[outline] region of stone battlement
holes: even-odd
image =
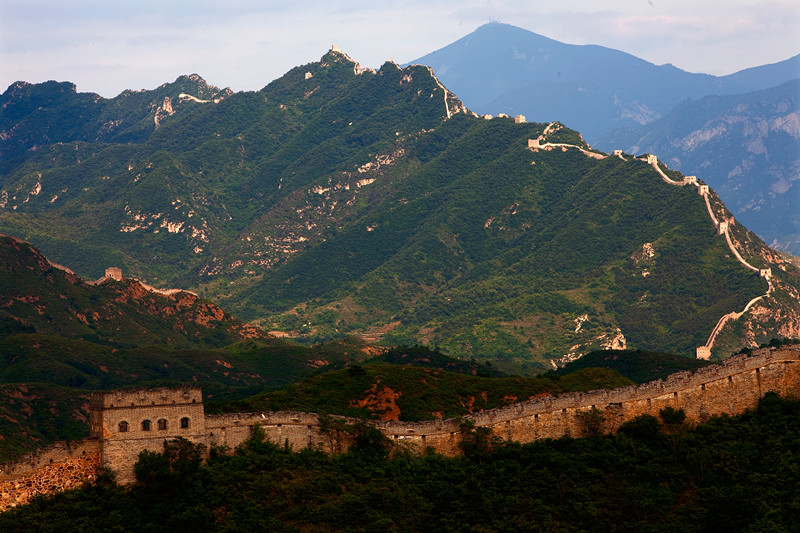
[[[20,457],[15,460],[0,464],[0,482],[19,478],[47,465],[64,462],[68,460],[100,453],[100,443],[98,439],[89,438],[71,442],[57,442]]]
[[[57,442],[12,461],[0,465],[0,512],[27,503],[35,496],[78,487],[94,478],[100,463],[100,440],[91,438],[72,442]]]
[[[771,391],[790,398],[800,396],[800,345],[758,350],[751,355],[736,355],[719,364],[694,371],[677,372],[661,380],[614,389],[544,396],[468,415],[460,419],[431,420],[419,422],[395,421],[368,421],[337,416],[322,418],[314,413],[288,411],[205,415],[200,387],[145,389],[94,393],[91,399],[91,438],[69,444],[58,443],[17,461],[0,466],[0,482],[17,480],[25,476],[40,476],[47,469],[50,480],[60,472],[74,480],[77,470],[90,479],[92,475],[86,467],[57,467],[82,458],[84,463],[105,466],[115,472],[120,483],[134,482],[133,467],[143,450],[162,452],[169,439],[183,438],[206,447],[217,446],[237,447],[251,437],[254,426],[259,426],[270,441],[297,449],[315,447],[334,453],[344,451],[352,444],[353,436],[341,429],[341,424],[369,423],[393,441],[416,450],[432,449],[446,455],[459,455],[465,420],[475,426],[488,428],[498,437],[525,443],[538,439],[584,435],[585,429],[580,413],[595,409],[602,415],[602,431],[613,432],[624,422],[644,414],[656,415],[665,407],[684,410],[689,421],[702,422],[714,415],[735,415],[755,407],[762,396]],[[21,502],[18,490],[27,490],[17,482],[16,487],[6,485],[5,502]]]

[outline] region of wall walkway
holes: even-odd
[[[578,437],[587,434],[583,414],[595,409],[602,417],[601,431],[615,432],[622,423],[644,414],[656,416],[662,408],[684,409],[689,421],[702,422],[715,415],[736,415],[755,407],[762,396],[771,391],[786,397],[800,397],[800,345],[774,349],[761,349],[751,356],[735,356],[722,363],[691,372],[679,372],[661,380],[624,388],[541,397],[499,408],[482,411],[459,419],[435,420],[419,422],[368,421],[397,445],[415,451],[430,449],[445,455],[458,455],[466,427],[463,422],[489,429],[498,437],[523,443],[545,438]],[[353,442],[353,437],[344,426],[366,421],[339,417],[321,417],[313,413],[291,412],[238,413],[204,416],[201,403],[194,401],[200,389],[194,388],[189,391],[173,389],[104,393],[105,398],[125,395],[142,398],[141,407],[95,406],[100,412],[92,414],[100,436],[68,444],[58,443],[14,462],[0,465],[0,511],[28,501],[34,495],[71,488],[92,480],[99,465],[107,466],[117,473],[120,483],[132,482],[133,466],[140,450],[163,451],[165,439],[182,436],[201,445],[237,447],[248,439],[258,424],[269,440],[296,450],[312,446],[333,453],[345,451]],[[147,418],[170,417],[169,412],[191,409],[192,425],[188,433],[155,435],[148,439],[139,434],[114,433],[115,412],[135,424],[134,413],[139,408]],[[167,398],[163,409],[149,400],[160,395]],[[170,394],[187,398],[184,405],[170,402]],[[137,450],[137,454],[120,453],[121,446]]]
[[[710,219],[720,235],[724,235],[729,248],[735,257],[743,266],[765,278],[768,286],[766,293],[751,300],[742,311],[733,311],[722,316],[716,324],[704,346],[697,348],[697,358],[709,359],[716,339],[718,335],[729,321],[736,320],[748,311],[754,304],[770,295],[774,288],[770,279],[771,275],[771,269],[760,269],[747,262],[736,248],[730,236],[730,226],[733,221],[721,221],[715,216],[710,201],[710,191],[709,187],[698,182],[696,176],[686,176],[681,180],[672,180],[660,167],[656,155],[649,154],[642,159],[652,166],[665,183],[675,186],[694,185],[697,189],[698,193],[703,196]],[[528,147],[535,151],[540,149],[549,150],[560,146],[564,150],[571,148],[578,149],[587,156],[599,159],[603,159],[610,156],[606,154],[600,154],[588,151],[578,145],[545,142],[547,136],[561,128],[559,123],[550,123],[538,138],[529,140]],[[613,155],[625,160],[621,151],[615,150]]]

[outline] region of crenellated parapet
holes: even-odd
[[[36,496],[78,487],[94,479],[100,463],[100,440],[91,438],[72,442],[57,442],[9,462],[0,465],[0,512],[27,503]]]
[[[119,483],[134,482],[133,467],[143,450],[163,452],[165,443],[176,438],[183,438],[205,447],[220,446],[235,448],[251,437],[255,427],[259,426],[268,440],[295,450],[311,447],[334,453],[345,451],[354,441],[352,427],[366,423],[378,429],[395,445],[414,451],[430,449],[445,455],[461,454],[459,443],[470,427],[488,428],[498,437],[525,443],[539,439],[583,436],[587,430],[583,415],[588,412],[601,415],[602,431],[615,432],[623,422],[645,414],[656,416],[664,408],[684,409],[689,421],[702,422],[715,415],[736,415],[754,407],[767,391],[794,397],[800,395],[800,345],[758,350],[751,355],[739,355],[703,369],[675,373],[665,379],[620,388],[542,396],[508,405],[471,414],[459,419],[440,419],[417,422],[401,421],[375,421],[291,411],[205,415],[200,387],[145,389],[96,393],[91,398],[91,438],[69,444],[58,443],[17,461],[0,466],[0,510],[25,501],[32,495],[31,486],[65,488],[93,479],[97,465],[106,466],[116,473]]]

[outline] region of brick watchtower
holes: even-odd
[[[204,407],[202,401],[201,387],[163,388],[155,389],[140,389],[92,393],[90,405],[90,425],[91,437],[99,438],[101,445],[101,465],[111,468],[115,472],[120,483],[127,483],[135,481],[133,467],[141,450],[163,452],[165,441],[181,437],[196,443],[207,444]]]

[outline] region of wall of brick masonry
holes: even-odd
[[[118,483],[128,484],[135,481],[134,466],[143,450],[163,453],[165,441],[180,437],[199,444],[209,445],[207,434],[201,388],[194,386],[176,388],[136,389],[93,393],[91,399],[91,435],[101,440],[101,464],[115,471]],[[121,422],[127,426],[124,432],[120,429]],[[186,419],[186,428],[180,423]],[[165,424],[159,427],[160,420]]]
[[[353,442],[353,436],[339,426],[364,421],[331,416],[324,425],[314,413],[291,412],[239,413],[205,416],[199,388],[102,392],[93,400],[97,409],[92,415],[92,438],[72,443],[57,443],[19,460],[0,466],[0,510],[27,501],[34,494],[72,487],[92,478],[98,465],[109,466],[122,484],[134,482],[133,467],[142,449],[161,452],[167,440],[180,436],[204,446],[238,446],[251,436],[256,425],[261,426],[268,440],[297,450],[313,446],[332,453],[344,452]],[[751,356],[735,356],[722,363],[692,372],[679,372],[662,380],[616,389],[543,397],[477,413],[463,418],[477,427],[488,427],[499,437],[524,443],[544,438],[579,437],[587,431],[580,415],[595,408],[603,415],[602,431],[615,432],[623,422],[644,414],[656,416],[665,407],[683,409],[691,422],[702,422],[714,415],[736,415],[755,407],[762,396],[771,390],[785,397],[800,398],[800,350],[799,346],[760,350]],[[458,455],[463,432],[460,420],[449,419],[418,422],[375,421],[370,422],[396,444],[414,450],[432,449],[444,455]],[[161,418],[168,420],[168,430],[143,430],[140,423],[145,418],[155,422]],[[130,430],[121,433],[117,430],[122,419],[130,423]],[[182,417],[191,418],[191,427],[181,429],[179,422]]]
[[[477,413],[463,418],[478,427],[489,427],[496,436],[527,443],[541,438],[579,437],[587,432],[580,415],[595,408],[605,417],[600,429],[605,432],[615,432],[622,423],[644,414],[655,416],[665,407],[685,410],[688,421],[704,422],[714,415],[735,415],[756,407],[759,400],[766,392],[773,391],[785,397],[800,397],[800,345],[772,350],[764,349],[751,356],[734,356],[723,363],[692,372],[679,372],[663,380],[611,390],[603,390],[543,397]],[[344,451],[350,444],[353,437],[341,432],[322,430],[315,414],[291,412],[266,412],[262,413],[240,413],[206,417],[206,428],[210,431],[209,444],[224,445],[234,448],[249,438],[256,423],[263,428],[268,439],[280,445],[289,444],[294,450],[314,445],[331,452]],[[451,419],[419,422],[370,422],[395,443],[415,449],[432,448],[439,453],[450,455],[458,454],[462,431],[459,421]],[[354,423],[358,421],[333,417],[347,423]]]
[[[27,503],[34,495],[47,494],[77,487],[94,479],[100,463],[100,442],[96,439],[86,439],[69,443],[59,442],[42,449],[36,453],[26,455],[18,460],[0,465],[0,513],[14,506]]]

